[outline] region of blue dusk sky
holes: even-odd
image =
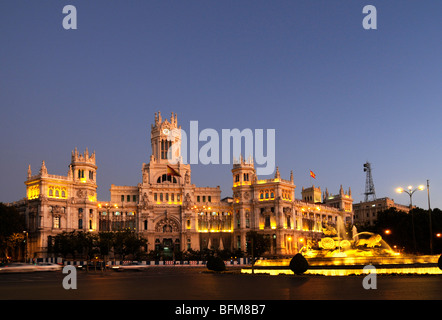
[[[293,169],[297,199],[302,188],[314,184],[333,193],[351,188],[355,202],[363,201],[365,188],[364,162],[372,163],[376,197],[391,197],[398,203],[409,204],[408,195],[395,193],[396,187],[430,183],[431,206],[442,208],[442,139],[442,1],[310,0],[241,1],[221,0],[204,1],[96,0],[1,0],[0,5],[0,177],[0,202],[10,202],[24,198],[28,164],[36,174],[44,159],[50,174],[67,175],[72,149],[96,151],[99,200],[108,200],[110,185],[137,185],[141,180],[141,163],[147,163],[151,154],[150,129],[156,111],[168,118],[174,111],[182,128],[188,130],[190,121],[197,120],[200,129],[276,129],[276,163],[283,178],[288,179]],[[221,186],[223,197],[232,195],[231,164],[209,165],[192,165],[192,182],[199,186]],[[64,5],[74,5],[77,10],[77,30],[65,30],[62,25]],[[377,8],[377,30],[364,30],[362,23],[365,15],[362,10],[368,4]],[[428,208],[426,191],[413,195],[413,204]],[[316,173],[316,180],[310,178],[309,169]]]

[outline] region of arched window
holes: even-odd
[[[176,184],[177,183],[177,179],[173,176],[165,174],[161,175],[163,176],[158,177],[157,182],[158,183],[167,182],[165,181],[171,182]]]

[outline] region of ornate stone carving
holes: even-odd
[[[149,198],[147,194],[148,193],[144,193],[143,195],[142,202],[142,208],[143,210],[147,210],[147,209],[149,205]]]
[[[164,233],[171,232],[179,232],[180,230],[179,224],[173,219],[169,218],[162,218],[155,226],[155,231],[158,232],[166,232]]]
[[[191,197],[189,193],[187,193],[184,199],[184,203],[183,204],[186,209],[186,210],[190,210],[192,206],[192,204]]]
[[[87,191],[82,189],[80,189],[76,192],[78,193],[76,194],[78,198],[82,198],[86,197],[87,193]]]

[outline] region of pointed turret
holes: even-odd
[[[277,165],[275,175],[275,179],[280,179],[280,175],[279,168]]]
[[[47,175],[47,169],[45,165],[45,161],[43,159],[42,164],[40,170],[40,172],[39,172],[41,176],[46,175]]]

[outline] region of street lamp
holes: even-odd
[[[432,213],[430,203],[430,195],[429,190],[430,186],[429,185],[429,180],[427,180],[427,190],[428,204],[429,218],[429,222],[430,240],[430,253],[432,256],[433,252],[433,237],[432,232],[433,234],[432,227],[432,216],[431,218]]]
[[[424,191],[425,187],[426,186],[420,185],[416,188],[412,189],[414,188],[410,185],[406,188],[408,189],[404,189],[401,187],[397,188],[396,191],[398,193],[402,193],[404,192],[408,194],[410,198],[410,203],[409,207],[411,212],[412,218],[412,224],[414,248],[415,252],[417,251],[416,237],[415,234],[414,215],[412,209],[412,197],[414,193],[418,190],[422,191],[423,189]]]
[[[25,243],[25,263],[27,263],[28,255],[28,233],[27,231],[23,231],[23,233],[25,237],[24,241]]]

